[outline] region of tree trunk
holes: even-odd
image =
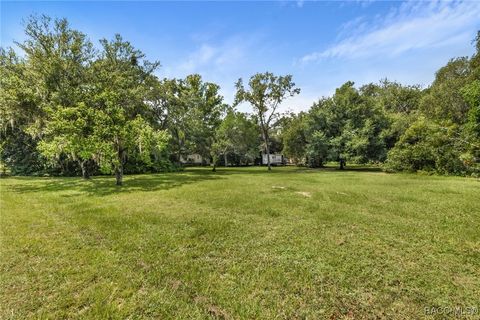
[[[214,172],[216,172],[216,165],[214,162],[212,170]]]
[[[85,179],[90,179],[90,175],[89,168],[88,166],[89,162],[88,160],[81,160],[80,163],[82,174],[82,178]]]
[[[227,154],[227,152],[224,153],[224,157],[225,167],[229,166],[228,165],[228,162],[227,157],[228,159]]]
[[[182,159],[181,153],[179,150],[178,153],[175,155],[176,161],[178,165],[182,165],[181,157]]]
[[[267,144],[266,148],[267,162],[268,169],[270,172],[271,168],[270,155],[270,150]]]
[[[268,169],[270,172],[271,168],[270,155],[269,140],[268,133],[266,132],[264,132],[265,147],[267,155],[267,159]]]
[[[121,186],[123,183],[123,164],[119,164],[115,169],[116,183],[117,186]]]
[[[124,155],[124,151],[121,149],[119,149],[118,154],[118,164],[115,168],[116,184],[117,186],[121,186],[123,183],[123,167]]]

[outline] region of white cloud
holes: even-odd
[[[183,55],[176,56],[174,60],[164,61],[164,65],[158,74],[162,77],[173,78],[183,78],[190,74],[196,73],[201,74],[204,80],[219,84],[221,89],[220,92],[224,97],[226,103],[233,103],[235,91],[234,84],[240,77],[246,78],[255,72],[258,68],[256,62],[264,47],[265,37],[262,33],[251,33],[249,34],[235,34],[223,39],[219,36],[201,37],[202,41],[198,41],[200,37],[195,33],[193,41],[197,43],[193,50]]]
[[[302,111],[308,110],[313,103],[319,100],[321,96],[314,93],[308,92],[301,92],[300,94],[289,98],[284,101],[280,106],[279,111],[282,112],[291,112],[298,113]]]
[[[186,74],[206,72],[207,74],[211,72],[218,72],[222,73],[229,70],[238,68],[240,63],[246,58],[254,43],[258,42],[255,36],[247,37],[237,35],[228,38],[222,41],[211,41],[202,43],[192,52],[185,58],[179,60],[185,62],[173,65],[172,66],[172,70],[177,74],[186,75]]]
[[[350,29],[349,35],[326,49],[322,51],[307,54],[300,59],[300,63],[308,63],[330,58],[367,58],[375,56],[388,57],[394,57],[411,50],[449,46],[470,41],[476,30],[480,25],[480,2],[437,2],[408,2],[403,4],[398,8],[392,10],[386,17],[366,23],[361,17],[344,24],[342,31],[343,35]]]
[[[215,48],[207,44],[203,44],[193,53],[190,56],[186,61],[179,66],[179,69],[183,70],[188,73],[194,72],[198,67],[205,65],[211,62],[212,58],[217,54],[218,48]]]

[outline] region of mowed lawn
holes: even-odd
[[[124,187],[115,187],[113,177],[96,177],[89,181],[73,178],[38,178],[14,177],[1,179],[1,274],[0,319],[46,318],[191,319],[219,318],[232,319],[404,319],[425,317],[425,307],[480,307],[480,182],[474,179],[403,174],[387,174],[373,170],[311,170],[286,167],[267,172],[265,168],[219,168],[216,174],[205,168],[192,168],[180,173],[126,176]],[[463,317],[478,318],[478,314]]]

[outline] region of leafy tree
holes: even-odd
[[[213,168],[214,172],[219,158],[222,154],[224,157],[224,165],[228,167],[228,153],[233,152],[235,145],[236,135],[238,134],[237,130],[235,113],[232,109],[232,111],[228,112],[226,116],[223,120],[221,124],[215,133],[215,141],[212,150]]]
[[[165,79],[157,85],[152,93],[152,109],[154,122],[162,129],[168,130],[171,136],[170,145],[171,152],[174,156],[174,161],[179,162],[181,158],[193,153],[197,153],[207,159],[210,155],[210,151],[213,141],[213,134],[220,124],[222,115],[224,114],[226,106],[223,102],[223,98],[219,93],[219,86],[209,82],[204,82],[199,74],[188,75],[184,80],[175,79],[171,80]]]
[[[320,146],[322,146],[318,151],[321,160],[310,161],[310,165],[321,164],[326,160],[339,161],[341,165],[347,160],[359,163],[365,163],[369,161],[381,161],[385,159],[386,153],[385,144],[381,132],[388,127],[388,122],[383,111],[375,102],[372,96],[356,89],[353,82],[348,82],[338,88],[332,98],[323,98],[313,105],[308,115],[307,144],[315,140],[321,141]],[[324,148],[328,148],[326,159]],[[316,150],[313,146],[309,150]],[[317,138],[313,139],[315,133]],[[315,154],[310,151],[311,156]]]
[[[370,84],[360,87],[361,94],[374,100],[374,102],[386,112],[391,113],[410,114],[419,108],[420,101],[423,95],[423,91],[419,85],[408,85],[406,86],[399,83],[390,81],[386,79],[382,79],[379,84]]]
[[[12,48],[6,49],[0,48],[0,128],[2,132],[6,131],[8,127],[25,128],[30,124],[36,121],[41,115],[41,111],[39,107],[39,98],[35,93],[35,88],[29,84],[27,77],[27,64],[25,59],[19,57]]]
[[[473,133],[476,137],[480,138],[480,80],[475,80],[464,87],[461,91],[465,100],[469,104],[470,108],[468,115],[468,120],[467,129]]]
[[[97,152],[97,148],[101,143],[94,134],[97,114],[96,110],[82,102],[72,107],[65,107],[47,111],[50,114],[43,130],[43,135],[49,138],[40,141],[38,148],[42,154],[55,163],[62,155],[66,155],[69,159],[79,162],[83,179],[88,179],[94,166],[94,159]]]
[[[433,171],[443,174],[459,174],[463,175],[469,173],[476,174],[480,173],[480,138],[478,134],[480,95],[480,79],[478,79],[480,64],[478,59],[480,48],[480,39],[477,35],[477,53],[471,58],[464,57],[450,60],[447,65],[437,72],[435,80],[420,102],[420,117],[409,126],[389,153],[386,168],[392,170],[408,170],[412,171],[421,170]]]
[[[228,167],[228,159],[229,155],[234,156],[237,160],[237,164],[248,164],[253,162],[258,150],[259,142],[258,133],[258,129],[254,122],[243,113],[230,110],[215,133],[215,142],[212,149],[212,157],[214,160],[214,172],[217,163],[220,156],[223,155],[224,159],[224,165]]]
[[[300,89],[296,88],[291,75],[283,76],[276,76],[271,73],[267,72],[265,73],[258,73],[252,76],[249,81],[249,88],[245,89],[241,78],[236,84],[237,91],[235,98],[235,105],[245,101],[251,104],[258,119],[264,144],[266,154],[270,155],[270,131],[273,124],[278,118],[278,105],[287,98],[300,93]],[[268,170],[271,170],[270,159],[268,155]]]
[[[215,131],[219,126],[221,122],[221,118],[225,111],[226,106],[223,102],[223,98],[219,93],[219,86],[215,84],[207,82],[203,82],[200,75],[196,74],[187,76],[183,84],[181,96],[184,104],[188,106],[189,110],[189,121],[187,122],[189,130],[187,138],[191,141],[191,148],[188,152],[200,154],[204,158],[210,157],[210,153]]]
[[[153,125],[159,129],[168,131],[170,135],[170,139],[168,145],[169,152],[171,156],[171,160],[178,164],[182,156],[186,156],[192,148],[188,143],[189,129],[189,123],[191,118],[188,105],[182,97],[183,85],[183,81],[176,79],[163,79],[162,81],[155,83],[149,93],[150,113]]]
[[[35,83],[35,89],[33,93],[37,107],[43,117],[31,128],[36,134],[41,134],[42,127],[46,109],[51,109],[74,106],[77,102],[82,102],[89,86],[86,69],[94,57],[93,45],[87,38],[85,34],[71,28],[66,19],[52,19],[47,16],[31,16],[25,28],[26,40],[17,44],[23,51],[25,55],[25,67],[24,78],[27,83]]]
[[[424,114],[437,120],[449,119],[458,124],[464,124],[467,118],[469,107],[461,94],[461,90],[468,82],[471,69],[468,57],[461,57],[449,61],[446,66],[442,67],[436,74],[435,80],[422,99],[420,103],[420,108]]]
[[[465,167],[460,157],[462,145],[457,138],[458,134],[458,126],[454,125],[447,126],[443,126],[431,120],[427,120],[425,117],[421,117],[413,123],[401,137],[395,147],[389,152],[386,164],[386,169],[397,171],[417,171],[421,170],[428,171],[434,171],[444,174],[452,173],[459,174],[465,174]]]
[[[27,83],[25,75],[26,71],[25,60],[19,57],[12,48],[6,49],[0,48],[0,147],[1,145],[0,154],[1,164],[4,171],[8,167],[12,174],[30,174],[42,172],[46,169],[41,156],[35,149],[39,139],[26,133],[27,128],[38,119],[40,113],[34,92],[34,88]]]
[[[85,89],[88,85],[85,75],[89,63],[93,56],[93,47],[84,34],[71,28],[65,19],[52,19],[46,16],[30,16],[25,27],[26,40],[16,44],[24,51],[24,59],[18,59],[12,50],[2,52],[2,63],[5,74],[5,91],[2,91],[2,118],[32,135],[32,143],[37,145],[40,139],[44,142],[51,138],[44,129],[53,114],[65,107],[72,107],[81,101],[85,95]],[[65,161],[65,156],[58,157],[58,161]],[[21,141],[27,141],[30,139],[22,139]],[[13,142],[14,138],[7,140]],[[36,86],[31,86],[32,82]],[[3,128],[6,123],[2,123]]]
[[[292,116],[290,121],[286,125],[282,135],[283,141],[283,153],[289,158],[297,165],[302,164],[305,162],[307,143],[307,115],[301,112],[298,116],[294,115]]]
[[[470,171],[480,173],[480,80],[475,80],[462,89],[462,93],[470,108],[468,115],[468,120],[462,131],[461,139],[464,143],[465,149],[462,154],[461,157],[467,167]]]
[[[127,156],[138,157],[148,163],[151,157],[152,152],[159,153],[166,145],[168,137],[166,131],[156,130],[144,119],[148,116],[149,105],[147,101],[153,83],[157,80],[153,75],[154,70],[158,67],[158,63],[154,63],[144,60],[144,55],[133,47],[129,42],[123,40],[121,36],[117,35],[113,41],[101,40],[103,50],[100,58],[94,63],[93,68],[96,78],[93,101],[95,110],[95,122],[93,135],[98,143],[96,147],[97,153],[96,160],[104,171],[115,171],[116,185],[121,185],[123,178],[123,168]]]
[[[50,168],[46,166],[45,160],[40,152],[37,151],[37,145],[38,141],[18,127],[7,127],[7,133],[2,134],[2,138],[0,144],[1,160],[4,171],[8,168],[13,175],[36,175],[48,172]]]
[[[329,157],[329,144],[330,142],[323,132],[316,131],[312,133],[310,139],[309,137],[309,142],[306,148],[305,152],[307,163],[310,167],[322,167]]]

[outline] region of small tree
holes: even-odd
[[[258,136],[258,129],[255,124],[246,114],[232,110],[230,110],[215,133],[214,139],[215,141],[212,147],[212,151],[211,155],[214,160],[214,168],[220,156],[224,156],[225,167],[228,165],[228,155],[231,154],[237,159],[239,164],[242,163],[247,164],[254,159],[258,150],[259,143]]]
[[[239,79],[236,85],[235,105],[239,104],[243,102],[247,102],[251,104],[258,119],[264,144],[265,151],[267,155],[268,170],[271,170],[270,157],[270,129],[279,116],[278,112],[278,108],[281,102],[288,98],[300,93],[300,89],[296,88],[291,75],[281,76],[276,76],[269,72],[264,73],[258,73],[252,76],[249,81],[249,89],[245,89],[242,79]]]

